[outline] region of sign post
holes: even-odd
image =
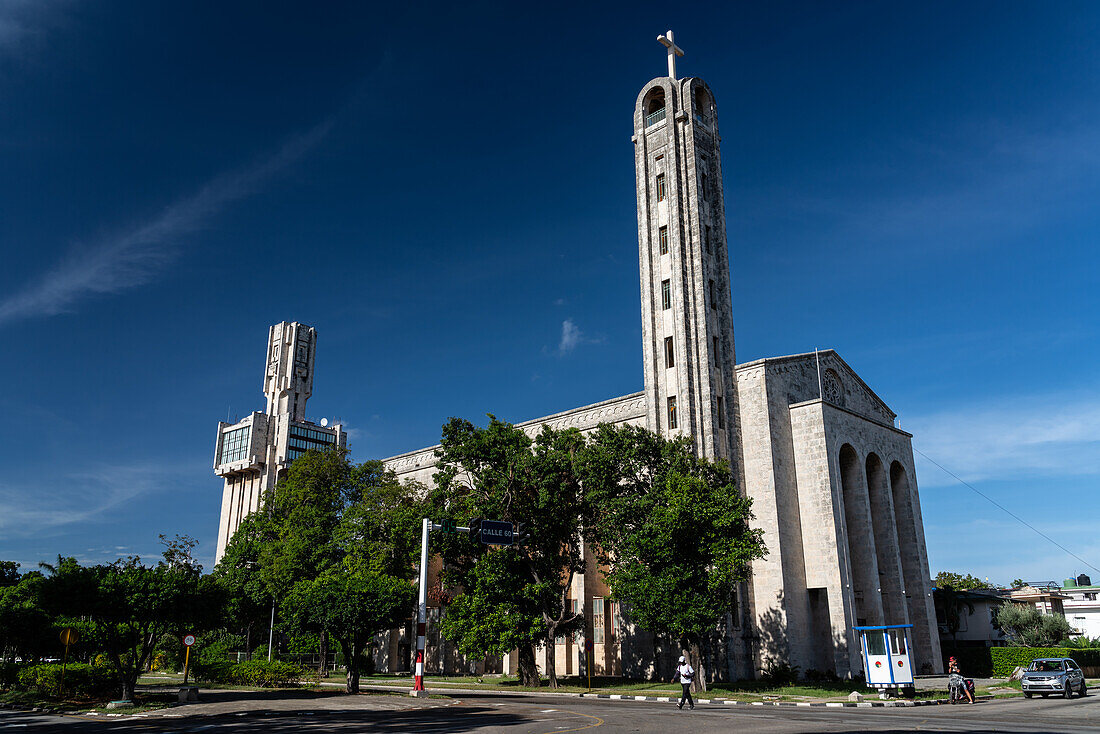
[[[183,638],[183,642],[186,648],[185,657],[185,663],[183,685],[186,687],[189,670],[189,658],[190,650],[196,640],[195,635],[189,634]]]
[[[65,627],[60,634],[60,641],[65,645],[65,649],[63,659],[63,665],[60,684],[61,694],[64,695],[64,684],[69,646],[79,640],[79,633],[74,629],[70,627]]]
[[[478,536],[481,543],[487,545],[510,545],[514,543],[517,535],[511,522],[475,518],[470,520],[468,526],[458,526],[453,519],[444,519],[438,524],[427,518],[422,519],[422,543],[418,584],[417,633],[417,642],[414,673],[414,686],[410,694],[415,697],[427,695],[423,682],[423,674],[425,659],[426,625],[427,617],[427,577],[429,536],[431,531],[440,530],[450,533],[465,533]]]

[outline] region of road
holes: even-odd
[[[450,732],[540,734],[682,731],[696,733],[741,731],[783,734],[807,732],[905,731],[986,732],[1100,732],[1100,694],[1081,699],[1010,699],[969,705],[863,709],[843,708],[744,707],[699,706],[693,711],[679,711],[674,704],[552,697],[497,697],[479,694],[457,695],[451,699],[412,700],[396,696],[328,696],[306,699],[284,696],[241,698],[203,709],[197,707],[175,708],[143,718],[80,718],[0,711],[0,729],[7,731],[78,733],[87,732],[263,732],[267,734],[381,732]]]

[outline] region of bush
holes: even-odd
[[[15,663],[0,662],[0,689],[7,690],[16,686],[18,682],[18,675],[23,665]]]
[[[995,623],[1003,632],[1012,645],[1036,647],[1050,647],[1059,645],[1068,638],[1071,628],[1063,614],[1044,614],[1032,606],[1017,604],[1004,604],[996,612]]]
[[[316,675],[297,665],[280,661],[253,660],[232,665],[228,672],[229,682],[243,685],[261,687],[282,687],[296,685],[305,680],[312,680]]]
[[[1017,666],[1026,667],[1034,658],[1069,657],[1082,667],[1100,666],[1100,649],[1077,649],[1061,647],[998,647],[990,649],[992,664],[992,675],[998,677],[1005,677],[1010,676]]]
[[[792,685],[799,679],[799,666],[792,666],[788,662],[769,659],[761,670],[762,674],[761,679],[766,682],[778,687]]]
[[[105,669],[82,663],[67,664],[64,677],[64,693],[61,686],[62,664],[40,664],[23,668],[18,674],[19,686],[28,691],[48,696],[59,697],[63,694],[70,697],[86,697],[97,698],[110,695],[117,688],[117,682]]]

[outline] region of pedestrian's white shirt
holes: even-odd
[[[677,671],[680,677],[680,684],[688,684],[692,682],[692,676],[694,672],[693,668],[686,662],[678,666]]]

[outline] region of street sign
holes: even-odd
[[[188,647],[192,646],[195,643],[196,639],[194,635],[188,634],[183,639],[183,644]]]
[[[592,638],[585,638],[585,644],[584,646],[586,651],[593,651],[594,645]]]
[[[511,545],[513,542],[513,526],[511,522],[488,520],[482,520],[480,526],[480,539],[483,544],[504,545]]]
[[[65,627],[60,634],[60,640],[62,644],[68,646],[77,642],[80,636],[78,631],[70,627]]]

